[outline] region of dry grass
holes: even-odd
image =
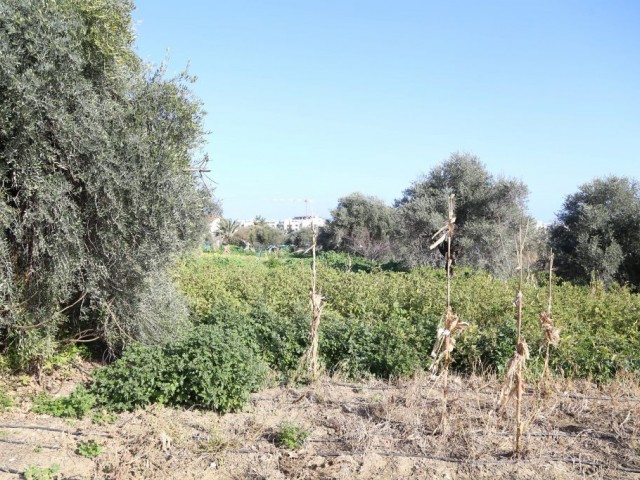
[[[432,434],[440,421],[441,386],[427,374],[394,382],[372,381],[362,384],[350,384],[331,377],[320,377],[316,383],[300,388],[272,388],[253,395],[250,405],[242,412],[220,416],[213,413],[153,407],[120,415],[115,425],[97,426],[87,419],[72,426],[60,419],[24,413],[26,408],[0,417],[0,439],[25,443],[0,443],[0,478],[19,478],[13,474],[1,474],[2,465],[22,472],[29,465],[47,466],[58,463],[64,476],[79,478],[130,479],[180,478],[189,479],[286,479],[407,479],[411,478],[444,479],[528,479],[551,478],[640,479],[640,383],[636,377],[624,376],[605,388],[581,381],[554,381],[555,397],[540,397],[535,390],[522,392],[523,410],[531,413],[523,421],[529,425],[524,432],[522,458],[512,459],[513,443],[511,419],[516,405],[506,405],[507,418],[495,414],[494,400],[500,381],[494,377],[449,377],[449,427],[444,435]],[[283,421],[294,422],[312,433],[308,441],[298,450],[279,449],[272,438]],[[95,459],[85,459],[73,454],[77,440],[98,439],[105,451]],[[25,429],[26,425],[53,428],[61,431]],[[33,451],[38,444],[58,448]]]

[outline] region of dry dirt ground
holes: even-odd
[[[39,473],[55,464],[59,466],[59,478],[90,479],[288,479],[569,479],[586,478],[609,479],[640,479],[640,388],[637,379],[621,378],[604,388],[583,382],[556,381],[553,394],[541,398],[530,384],[523,408],[528,423],[524,439],[524,452],[521,458],[512,457],[514,408],[511,403],[502,417],[493,412],[500,382],[490,377],[453,378],[450,385],[448,426],[445,434],[434,433],[439,424],[442,402],[439,384],[425,376],[391,383],[376,381],[354,385],[336,377],[322,377],[314,386],[270,388],[255,394],[242,412],[219,416],[211,412],[171,409],[158,406],[119,415],[113,424],[97,425],[90,419],[70,421],[29,412],[29,398],[38,387],[32,384],[15,389],[15,379],[10,393],[19,405],[0,415],[0,479],[24,478],[24,472]],[[299,449],[279,448],[275,440],[283,422],[295,423],[311,434]],[[92,439],[102,448],[100,454],[90,460],[76,453],[79,445]],[[48,388],[61,394],[70,391],[74,382],[48,382]]]

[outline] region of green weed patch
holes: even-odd
[[[351,269],[344,259],[333,253],[319,258],[318,283],[326,300],[320,330],[320,356],[328,370],[340,369],[353,376],[371,375],[386,377],[409,374],[428,367],[434,334],[445,303],[443,295],[446,278],[444,271],[426,268],[405,272],[386,271],[381,268]],[[302,258],[267,264],[256,257],[206,254],[186,258],[177,270],[176,278],[192,309],[194,322],[212,324],[230,322],[242,326],[242,332],[274,370],[285,373],[296,367],[298,358],[306,347],[309,313],[310,259]],[[554,321],[561,332],[560,345],[551,352],[551,369],[558,375],[587,378],[599,381],[611,379],[618,371],[640,372],[640,296],[623,287],[612,286],[608,291],[562,283],[554,285]],[[457,353],[452,368],[460,372],[476,370],[502,371],[511,353],[515,335],[514,310],[515,284],[494,279],[489,274],[458,268],[452,280],[452,306],[461,319],[471,325],[455,346]],[[541,370],[544,359],[544,337],[539,327],[538,313],[546,308],[547,295],[544,283],[538,286],[534,277],[524,288],[525,310],[522,329],[533,354],[527,368],[534,373]]]

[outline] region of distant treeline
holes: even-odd
[[[560,277],[582,284],[598,281],[640,287],[640,186],[635,179],[613,176],[595,180],[580,187],[579,191],[567,197],[554,223],[549,226],[540,225],[527,212],[528,187],[519,180],[493,177],[475,155],[455,153],[413,183],[391,207],[375,196],[353,193],[340,199],[327,226],[320,229],[319,242],[322,249],[346,252],[380,263],[394,262],[408,268],[428,265],[435,266],[444,265],[444,252],[429,248],[433,241],[431,237],[445,222],[448,196],[454,193],[456,218],[452,253],[456,264],[486,271],[499,278],[511,278],[516,267],[515,240],[521,228],[526,231],[525,260],[529,271],[542,270],[552,248],[555,253],[556,272]],[[226,242],[239,245],[260,245],[286,242],[298,246],[308,246],[312,237],[309,229],[288,234],[259,223],[244,229],[233,228],[232,220],[223,220],[222,231]]]

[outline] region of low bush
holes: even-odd
[[[81,440],[77,445],[76,453],[81,456],[87,458],[94,458],[98,456],[103,451],[103,447],[98,444],[95,440],[89,440],[85,442]]]
[[[356,255],[351,255],[345,252],[331,251],[326,251],[319,254],[319,261],[326,266],[335,269],[339,271],[352,272],[374,273],[384,271],[405,272],[409,271],[405,265],[399,262],[391,261],[384,263],[375,262]]]
[[[215,305],[209,314],[199,320],[200,324],[214,325],[224,328],[233,328],[269,366],[276,372],[282,374],[285,379],[288,375],[296,370],[307,345],[309,321],[307,317],[307,313],[304,309],[294,308],[290,315],[284,315],[276,313],[273,308],[258,304],[248,311],[243,311],[232,305],[226,305],[221,303]]]
[[[126,349],[121,358],[112,364],[96,372],[92,389],[100,405],[115,411],[130,410],[153,403],[177,406],[192,406],[224,412],[240,409],[246,401],[249,393],[256,390],[263,382],[267,368],[240,328],[234,328],[228,325],[199,325],[177,340],[160,346],[135,345]]]
[[[319,256],[319,261],[328,267],[341,271],[362,272],[369,273],[379,271],[381,270],[381,266],[377,263],[358,256],[353,256],[347,253],[332,251],[324,252]]]
[[[384,319],[378,319],[371,321],[351,320],[329,313],[324,316],[320,332],[320,356],[328,369],[337,369],[351,377],[370,375],[387,378],[413,374],[417,370],[423,367],[431,347],[427,342],[421,341],[424,337],[421,331],[425,326],[399,311]],[[435,330],[435,321],[428,328]]]
[[[280,424],[279,429],[275,432],[274,439],[277,446],[289,449],[299,449],[310,436],[310,432],[301,426],[294,423],[285,421]]]
[[[2,413],[9,410],[15,406],[15,401],[14,403],[13,399],[3,392],[0,392],[0,413]]]
[[[54,464],[49,467],[31,466],[27,467],[23,474],[24,480],[57,480],[61,478],[59,473],[60,467],[58,464]]]
[[[33,413],[45,414],[65,418],[82,418],[95,404],[95,398],[93,394],[83,386],[79,385],[68,397],[52,398],[47,395],[41,395],[35,398],[32,408]]]

